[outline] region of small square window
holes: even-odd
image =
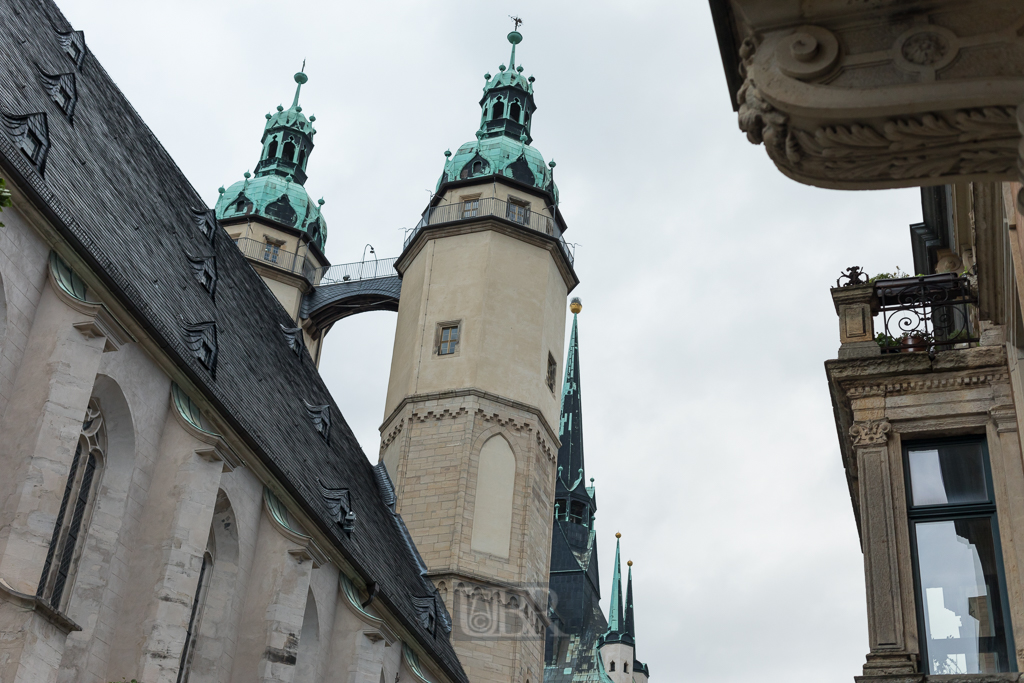
[[[506,217],[514,222],[523,225],[528,225],[530,221],[530,210],[529,206],[524,204],[513,201],[509,201],[507,205],[507,210]]]
[[[452,325],[442,325],[440,331],[440,335],[438,347],[438,355],[450,355],[455,353],[457,349],[459,340],[459,324]]]
[[[549,353],[548,359],[546,381],[549,390],[554,393],[557,374],[557,362],[551,353]]]
[[[268,240],[265,244],[264,260],[274,263],[276,263],[279,255],[280,245],[273,243]]]
[[[479,214],[480,202],[479,198],[476,198],[463,201],[463,218],[477,217]]]

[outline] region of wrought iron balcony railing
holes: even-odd
[[[980,341],[977,319],[977,298],[972,291],[969,278],[951,273],[875,281],[874,290],[883,330],[876,338],[883,352],[946,350],[976,344]]]
[[[397,258],[382,259],[335,265],[323,268],[316,269],[313,281],[316,286],[346,282],[399,276],[394,266]]]
[[[551,218],[521,205],[491,197],[442,205],[428,208],[415,228],[406,235],[403,247],[407,247],[424,227],[473,220],[488,216],[498,218],[541,233],[557,239],[562,253],[571,265],[574,263],[574,250],[564,239],[555,221]]]
[[[245,256],[251,260],[263,262],[267,265],[280,270],[300,275],[315,284],[314,280],[316,268],[311,260],[304,255],[297,254],[283,249],[278,245],[243,237],[233,240]]]

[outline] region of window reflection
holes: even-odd
[[[1000,596],[995,547],[990,516],[956,520],[916,523],[916,529],[921,591],[924,597],[923,606],[930,674],[959,674],[992,673],[1009,670]]]
[[[916,506],[986,502],[990,500],[985,479],[984,456],[980,442],[945,445],[941,447],[909,450],[908,457],[911,473],[912,504]]]

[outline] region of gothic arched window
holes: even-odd
[[[290,162],[294,162],[295,158],[295,145],[292,139],[290,137],[285,143],[283,147],[282,154],[282,158]]]
[[[298,159],[298,166],[304,170],[304,165],[306,157],[306,151],[304,147],[300,151]]]
[[[267,158],[273,158],[277,156],[278,141],[274,138],[268,146]]]
[[[521,107],[520,103],[518,99],[514,100],[509,109],[509,116],[514,122],[519,122],[521,113]]]
[[[499,97],[492,108],[492,119],[498,119],[503,117],[504,113],[504,104]]]
[[[192,663],[197,647],[197,643],[206,599],[211,581],[216,552],[215,530],[211,529],[206,550],[201,563],[197,586],[192,605],[183,649],[179,665],[177,683],[188,683]]]
[[[53,608],[63,612],[68,600],[64,599],[66,587],[73,583],[81,546],[80,540],[84,539],[92,509],[92,503],[99,478],[98,471],[101,467],[106,444],[106,434],[98,399],[92,398],[89,403],[71,465],[37,591],[37,597],[47,601]]]
[[[609,672],[614,672],[615,670],[615,662],[613,661],[611,661],[609,665]]]

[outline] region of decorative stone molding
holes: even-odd
[[[780,171],[800,182],[829,188],[860,189],[942,184],[972,180],[999,181],[1015,179],[1019,139],[1015,109],[1024,99],[1024,13],[1014,0],[994,0],[986,5],[987,18],[1016,16],[1011,22],[981,21],[975,5],[965,0],[936,5],[920,2],[852,7],[837,0],[822,0],[811,13],[795,3],[767,8],[756,0],[728,0],[738,21],[737,34],[745,37],[737,53],[742,83],[737,92],[739,125],[753,144],[763,144]],[[868,24],[895,29],[889,36],[863,29]],[[806,25],[808,16],[815,16],[816,25]]]
[[[312,561],[314,569],[326,563],[330,560],[326,554],[312,538],[308,535],[283,504],[268,488],[264,488],[264,509],[276,529],[286,538],[297,546],[287,552],[304,561]]]
[[[91,299],[88,289],[84,282],[56,253],[51,251],[47,280],[60,300],[74,310],[91,319],[73,324],[76,329],[88,338],[101,337],[105,339],[104,352],[116,351],[124,344],[135,340],[132,336],[110,313],[102,303]]]
[[[209,429],[200,409],[191,399],[176,383],[172,382],[171,387],[171,400],[174,407],[173,413],[178,423],[194,438],[206,445],[195,450],[196,454],[208,460],[219,460],[223,462],[224,470],[229,472],[243,465],[242,461],[226,442],[221,435]]]
[[[1014,432],[1018,431],[1017,418],[1017,414],[1013,405],[1003,405],[999,406],[995,406],[989,409],[989,414],[996,427],[996,432],[1001,433]]]
[[[980,385],[1006,382],[1010,380],[1008,371],[995,371],[985,373],[915,379],[906,379],[898,381],[887,381],[876,383],[852,385],[846,388],[847,394],[851,399],[872,396],[889,395],[897,393],[920,393],[955,390]]]
[[[455,419],[464,415],[468,414],[467,408],[461,405],[458,409],[454,410],[446,408],[439,412],[436,412],[432,410],[421,413],[414,410],[410,415],[410,419],[414,419],[421,423],[430,420],[440,421],[448,418]]]
[[[892,428],[890,422],[886,419],[872,420],[862,422],[856,422],[850,426],[849,433],[852,438],[854,447],[885,444],[888,440]]]
[[[14,589],[4,580],[0,577],[0,600],[12,603],[23,611],[33,611],[42,616],[45,620],[59,629],[62,633],[67,634],[73,631],[82,631],[81,627],[66,615],[55,609],[44,600],[36,596],[22,593]]]
[[[402,418],[386,437],[382,439],[380,451],[382,454],[386,449],[401,433],[406,419]]]
[[[483,409],[479,408],[475,411],[476,416],[486,422],[494,424],[511,430],[519,434],[532,432],[533,428],[528,422],[517,422],[515,418],[511,417],[503,417],[498,413],[486,413]]]

